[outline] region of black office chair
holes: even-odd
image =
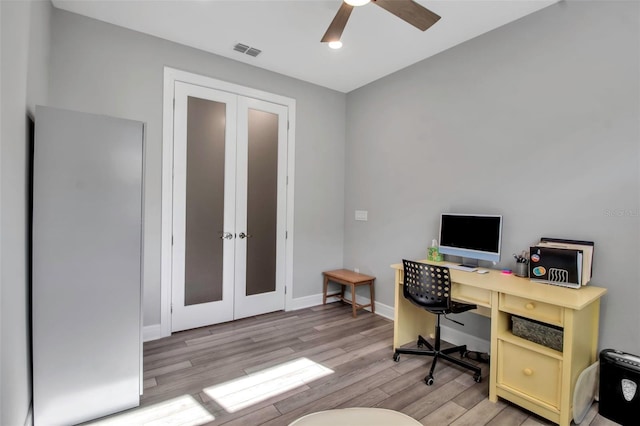
[[[404,270],[404,276],[403,291],[404,297],[417,306],[437,316],[434,345],[433,346],[422,336],[418,336],[417,344],[419,349],[397,348],[392,359],[398,363],[401,354],[424,355],[433,357],[433,359],[429,373],[424,379],[426,384],[431,386],[434,382],[433,375],[438,359],[442,358],[455,364],[473,371],[475,381],[479,383],[481,379],[481,368],[450,355],[448,355],[458,351],[463,358],[468,352],[465,345],[453,347],[440,350],[440,317],[444,315],[448,320],[464,325],[459,322],[446,317],[447,314],[463,312],[478,308],[476,305],[451,301],[451,284],[449,268],[425,264],[407,260],[403,260]],[[421,349],[424,345],[429,349]]]

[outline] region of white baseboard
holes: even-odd
[[[441,338],[446,341],[454,345],[466,345],[468,350],[486,353],[490,353],[490,342],[472,335],[463,332],[456,329],[441,325]],[[319,305],[322,303],[322,294],[315,294],[317,295],[308,296],[301,298],[293,299],[294,308],[292,310],[302,309]],[[376,302],[376,314],[394,321],[394,307]],[[357,295],[357,302],[360,304],[369,304],[371,299]],[[349,292],[345,292],[345,298],[350,299],[351,296]],[[370,311],[370,307],[365,309]],[[331,301],[335,300],[333,297]]]
[[[323,297],[322,293],[293,299],[289,310],[297,310],[317,306],[322,304]],[[143,326],[143,341],[145,342],[159,339],[163,337],[161,331],[161,325],[159,324]],[[391,319],[393,319],[393,315],[391,315]]]
[[[159,339],[163,337],[161,331],[161,325],[159,324],[153,324],[155,325],[144,326],[143,329],[143,341],[145,342]]]
[[[488,341],[452,328],[441,325],[441,339],[446,341],[454,345],[467,345],[467,350],[476,351],[484,353],[490,353],[490,342]]]
[[[323,297],[322,293],[313,295],[292,299],[292,305],[289,310],[297,310],[317,306],[322,304]],[[159,339],[163,337],[161,331],[161,325],[159,324],[143,326],[143,341],[145,342]],[[391,315],[391,319],[393,319],[393,315]]]
[[[392,321],[394,320],[394,308],[390,306],[377,302],[376,302],[375,306],[376,314],[388,319]]]
[[[383,304],[376,301],[375,306],[376,314],[388,319],[394,320],[394,308]],[[370,303],[370,298],[368,298],[363,296],[357,295],[357,303],[366,305]],[[348,291],[344,293],[346,299],[350,299],[352,295]],[[370,308],[366,308],[364,309],[370,311]]]
[[[292,305],[290,310],[298,310],[320,305],[322,304],[323,296],[321,293],[314,295],[297,298],[292,299]]]
[[[291,310],[297,310],[317,306],[322,304],[323,294],[317,294],[315,295],[293,299],[293,306]],[[375,304],[376,314],[391,320],[394,320],[394,308],[387,305],[376,302]],[[370,299],[366,297],[357,295],[357,304],[370,304]],[[345,292],[345,298],[350,299],[350,292]],[[335,301],[335,298],[329,298],[329,302]],[[370,311],[369,307],[364,309]]]
[[[469,350],[490,353],[490,342],[488,341],[447,326],[441,326],[441,338],[450,343],[456,345],[461,345],[465,344]],[[290,310],[297,310],[317,306],[322,304],[323,295],[320,293],[314,295],[297,298],[292,299],[292,305]],[[160,323],[143,327],[143,339],[145,342],[159,339],[163,337],[161,333],[161,328]],[[377,302],[375,307],[376,309],[376,314],[388,319],[394,320],[394,307]],[[370,304],[370,299],[363,296],[357,296],[357,300],[359,304]],[[346,292],[345,297],[350,299],[350,293]],[[370,311],[370,307],[365,309]]]

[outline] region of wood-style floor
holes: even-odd
[[[399,363],[392,361],[393,321],[361,310],[355,320],[351,315],[351,307],[340,302],[291,312],[278,312],[174,334],[170,337],[144,344],[144,392],[140,407],[102,419],[98,424],[139,425],[143,424],[198,425],[285,426],[296,419],[312,412],[344,407],[379,407],[400,411],[427,425],[468,425],[515,426],[551,425],[551,423],[504,401],[492,404],[488,399],[488,364],[482,364],[483,378],[482,383],[474,383],[471,372],[441,361],[436,368],[434,386],[426,386],[423,380],[431,358],[402,355]],[[595,403],[581,425],[598,426],[615,424],[597,414]]]

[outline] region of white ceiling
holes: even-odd
[[[339,91],[348,92],[486,32],[557,2],[557,0],[417,0],[417,2],[443,17],[434,26],[422,32],[372,3],[354,9],[342,37],[344,47],[337,51],[319,42],[339,8],[341,0],[52,0],[55,7],[179,43]],[[237,42],[262,50],[261,54],[255,58],[232,50]]]

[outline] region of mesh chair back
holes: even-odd
[[[448,310],[451,302],[451,283],[449,269],[450,268],[425,264],[407,260],[403,260],[404,270],[404,276],[403,293],[406,298],[416,305],[425,308],[435,308]]]

